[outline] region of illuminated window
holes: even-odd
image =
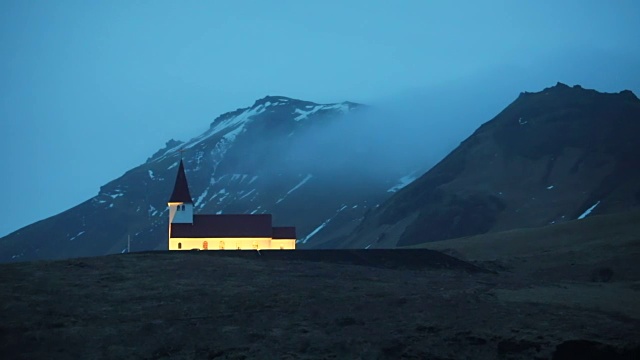
[[[203,242],[203,246],[202,246],[204,250],[208,250],[208,243],[209,242],[205,241]]]
[[[182,244],[180,243],[178,243],[178,249],[181,249],[182,248]]]

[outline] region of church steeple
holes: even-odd
[[[190,194],[182,160],[180,162],[173,191],[168,203],[169,209],[169,224],[176,223],[193,223],[193,202]]]
[[[190,194],[186,176],[182,159],[181,158],[176,179],[173,191],[170,198],[168,202],[171,203],[177,203],[192,204],[193,202]]]

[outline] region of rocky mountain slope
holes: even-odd
[[[367,119],[366,107],[353,103],[319,104],[277,96],[268,96],[247,107],[219,116],[204,133],[186,142],[172,140],[142,164],[102,187],[96,196],[58,215],[33,224],[0,239],[0,261],[13,261],[63,258],[124,252],[130,239],[132,252],[166,248],[167,215],[166,201],[172,188],[179,159],[183,157],[197,213],[272,213],[275,226],[292,225],[297,226],[300,248],[388,248],[512,229],[544,226],[595,214],[620,212],[640,206],[640,149],[636,138],[640,130],[640,100],[630,91],[608,94],[559,83],[538,93],[523,93],[496,117],[479,128],[436,166],[414,181],[430,165],[425,161],[421,169],[402,158],[429,158],[411,149],[385,157],[378,138],[367,138],[368,122],[343,127],[355,118]]]
[[[497,116],[480,127],[445,158],[424,175],[371,211],[353,232],[339,235],[322,245],[327,247],[378,248],[403,246],[518,228],[539,227],[596,214],[614,213],[640,207],[640,100],[630,91],[608,94],[559,83],[538,93],[523,93]]]
[[[0,239],[0,261],[13,261],[62,258],[119,253],[126,250],[129,239],[132,251],[165,249],[167,236],[167,201],[174,184],[179,159],[183,157],[196,213],[272,213],[275,226],[296,226],[301,247],[321,229],[352,224],[353,228],[366,209],[380,202],[402,186],[397,180],[408,173],[402,168],[374,178],[358,167],[359,159],[367,156],[367,150],[332,140],[333,130],[325,130],[333,124],[350,121],[349,115],[366,108],[355,103],[319,104],[277,96],[268,96],[247,107],[219,116],[206,132],[186,142],[172,140],[142,164],[102,187],[96,196],[62,213],[21,229]]]

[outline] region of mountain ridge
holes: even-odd
[[[266,97],[249,106],[217,116],[206,131],[186,141],[169,140],[144,163],[131,169],[100,187],[98,194],[61,213],[17,230],[0,239],[0,261],[34,260],[111,254],[125,251],[130,237],[132,251],[163,249],[166,245],[166,205],[179,159],[184,158],[186,172],[197,213],[270,213],[274,214],[274,224],[295,224],[301,237],[305,236],[326,219],[348,208],[355,214],[366,206],[360,203],[386,197],[385,191],[396,175],[366,187],[357,186],[363,179],[341,184],[325,169],[316,165],[320,160],[331,164],[332,159],[299,158],[295,153],[306,146],[306,140],[317,139],[318,130],[340,121],[348,121],[344,116],[359,109],[359,104],[349,102],[321,104],[282,97]],[[315,157],[330,149],[331,143],[325,139],[316,144]]]
[[[640,149],[635,138],[640,131],[640,100],[630,91],[604,93],[559,83],[539,92],[522,94],[495,117],[483,124],[446,157],[422,176],[388,199],[364,219],[357,229],[341,242],[348,247],[395,247],[523,227],[535,227],[574,219],[589,210],[596,214],[624,211],[640,206],[640,173],[638,163]]]
[[[351,122],[349,116],[368,106],[350,102],[322,104],[280,96],[265,96],[249,106],[225,113],[215,118],[206,131],[186,141],[169,140],[144,163],[102,186],[97,195],[59,214],[24,227],[0,239],[0,261],[51,259],[123,252],[130,237],[133,251],[164,249],[166,234],[166,200],[171,190],[179,158],[183,158],[196,213],[272,213],[276,227],[280,222],[297,226],[300,248],[378,248],[402,246],[523,227],[537,227],[590,215],[631,210],[640,205],[640,166],[636,166],[640,155],[635,137],[640,131],[640,102],[633,92],[603,93],[576,85],[571,87],[561,82],[537,92],[521,92],[515,100],[490,120],[481,125],[431,169],[402,168],[390,163],[374,163],[377,170],[371,173],[362,164],[371,162],[369,152],[376,143],[341,144],[336,148],[334,132],[358,129],[333,125]],[[341,141],[350,140],[341,133]]]

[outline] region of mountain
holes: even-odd
[[[167,245],[167,201],[174,184],[178,163],[183,158],[196,213],[272,213],[275,226],[292,225],[296,227],[302,248],[310,237],[320,237],[319,229],[338,227],[354,228],[366,209],[377,204],[393,193],[389,191],[406,172],[403,168],[374,177],[358,165],[368,154],[367,147],[376,145],[359,143],[357,147],[347,141],[349,137],[357,138],[357,134],[336,137],[342,123],[349,122],[351,115],[364,110],[365,106],[356,103],[320,104],[278,96],[267,96],[252,105],[218,116],[204,133],[186,142],[171,140],[144,163],[101,187],[96,196],[62,213],[23,228],[0,239],[0,261],[16,261],[102,255],[126,251],[130,239],[131,251],[165,249]]]
[[[297,228],[299,248],[390,248],[506,230],[544,226],[595,214],[622,212],[640,206],[640,151],[636,137],[640,132],[640,100],[630,91],[608,94],[559,83],[538,93],[522,93],[512,104],[482,126],[428,172],[429,146],[418,147],[415,136],[409,141],[401,125],[378,113],[379,123],[373,122],[371,107],[353,103],[321,104],[272,95],[258,100],[252,106],[225,113],[214,120],[206,132],[186,142],[171,140],[144,163],[103,186],[96,196],[64,212],[21,229],[0,239],[0,261],[68,258],[125,252],[130,238],[131,251],[165,249],[168,223],[166,202],[171,191],[179,160],[183,158],[196,213],[272,213],[275,226],[293,225]],[[387,124],[400,127],[403,131],[385,131]]]
[[[518,98],[495,117],[481,126],[432,169],[369,212],[354,231],[325,242],[326,247],[371,248],[384,248],[410,245],[519,228],[539,227],[597,214],[616,213],[640,207],[640,100],[630,91],[604,93],[559,83],[538,93],[521,93]]]

